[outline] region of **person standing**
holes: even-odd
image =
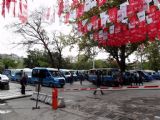
[[[69,82],[71,86],[73,83],[74,78],[73,77],[73,73],[71,71],[71,76],[69,78]]]
[[[27,83],[27,76],[24,72],[20,81],[21,87],[21,94],[25,95],[25,87]]]
[[[99,88],[100,89],[101,83],[102,72],[99,70],[96,71],[97,79],[96,84],[97,88]],[[96,95],[97,89],[96,89],[93,94]],[[100,90],[101,92],[102,95],[104,95],[103,91],[101,90]]]

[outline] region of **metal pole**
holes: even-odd
[[[40,79],[39,77],[38,84],[38,89],[37,93],[36,106],[31,108],[34,110],[35,109],[40,109],[40,106],[38,106],[38,101],[40,89]]]

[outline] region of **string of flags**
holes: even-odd
[[[128,44],[133,43],[141,42],[146,40],[148,37],[150,41],[154,41],[157,37],[160,41],[160,0],[128,0],[117,7],[111,7],[106,10],[102,11],[101,6],[102,7],[109,2],[106,0],[84,0],[86,1],[78,0],[72,0],[72,3],[69,3],[68,0],[59,0],[58,3],[58,15],[61,16],[65,13],[64,22],[65,24],[72,22],[76,23],[76,25],[74,24],[75,29],[77,29],[79,34],[79,35],[83,36],[87,35],[91,40],[92,38],[95,42],[96,40],[100,46],[116,46],[116,47]],[[86,13],[91,11],[96,7],[101,11],[98,15],[97,13],[94,14],[89,18],[82,17],[86,15]]]
[[[110,1],[106,0],[72,0],[72,2],[69,0],[58,0],[58,10],[56,11],[55,6],[52,5],[45,10],[43,16],[42,14],[43,19],[49,21],[53,23],[55,22],[55,15],[57,11],[57,13],[60,19],[59,20],[67,24],[74,21],[74,27],[78,32],[80,36],[87,36],[91,39],[95,41],[101,46],[120,46],[132,43],[135,43],[145,41],[148,37],[150,41],[154,41],[156,38],[160,39],[160,0],[128,0],[117,7],[111,7],[106,10],[101,9]],[[29,4],[28,0],[2,0],[1,6],[2,10],[1,11],[2,16],[5,17],[7,13],[12,12],[13,16],[18,18],[22,23],[26,23],[28,19],[29,15],[28,8],[29,10]],[[86,13],[91,11],[95,8],[98,8],[99,12],[94,14],[89,18],[85,18]]]
[[[1,10],[1,15],[5,18],[7,14],[11,12],[11,13],[14,17],[18,17],[19,19],[22,23],[26,23],[28,21],[29,13],[28,11],[29,7],[28,8],[29,4],[28,1],[26,0],[2,0],[1,7],[2,5]],[[55,21],[55,13],[56,15],[55,7],[54,5],[50,5],[50,7],[46,8],[43,12],[42,19],[52,23],[56,22]],[[34,1],[32,0],[33,1],[29,1],[30,3]]]

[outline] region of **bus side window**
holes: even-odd
[[[34,77],[38,77],[38,70],[33,70],[32,73],[33,78]]]
[[[46,76],[47,71],[45,70],[40,70],[39,73],[39,77],[41,78],[45,78]]]
[[[50,76],[49,72],[46,72],[46,77],[50,77],[51,75]]]
[[[110,75],[111,77],[112,73],[111,71],[110,71],[108,71],[108,75]]]

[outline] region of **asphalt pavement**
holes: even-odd
[[[20,85],[16,83],[10,83],[10,90],[6,91],[0,91],[0,95],[7,96],[11,96],[15,95],[15,99],[4,99],[4,101],[0,101],[0,120],[157,120],[160,116],[159,109],[160,111],[160,90],[136,90],[114,91],[104,91],[104,96],[99,93],[97,95],[93,95],[93,91],[66,92],[60,92],[59,95],[65,98],[66,108],[59,108],[56,110],[52,109],[51,105],[45,104],[41,102],[38,102],[38,106],[41,108],[33,110],[32,108],[36,106],[36,101],[29,99],[32,97],[21,96],[20,91]],[[72,85],[68,84],[65,85],[65,89],[70,88],[77,88],[96,87],[88,82],[84,80],[82,87],[79,82],[74,82]],[[41,91],[42,93],[51,94],[52,89],[48,87],[42,87]],[[27,90],[27,94],[31,94],[35,90],[35,86],[29,86],[29,84],[26,88]],[[160,81],[153,81],[151,82],[144,83],[144,85],[160,85]],[[16,94],[20,95],[22,98],[16,98]]]
[[[24,95],[21,94],[21,89],[19,88],[21,88],[20,84],[14,83],[9,82],[11,83],[9,83],[10,89],[8,90],[0,90],[0,100],[5,100],[14,99],[18,98],[31,96],[33,92],[31,89],[26,89],[26,94]]]

